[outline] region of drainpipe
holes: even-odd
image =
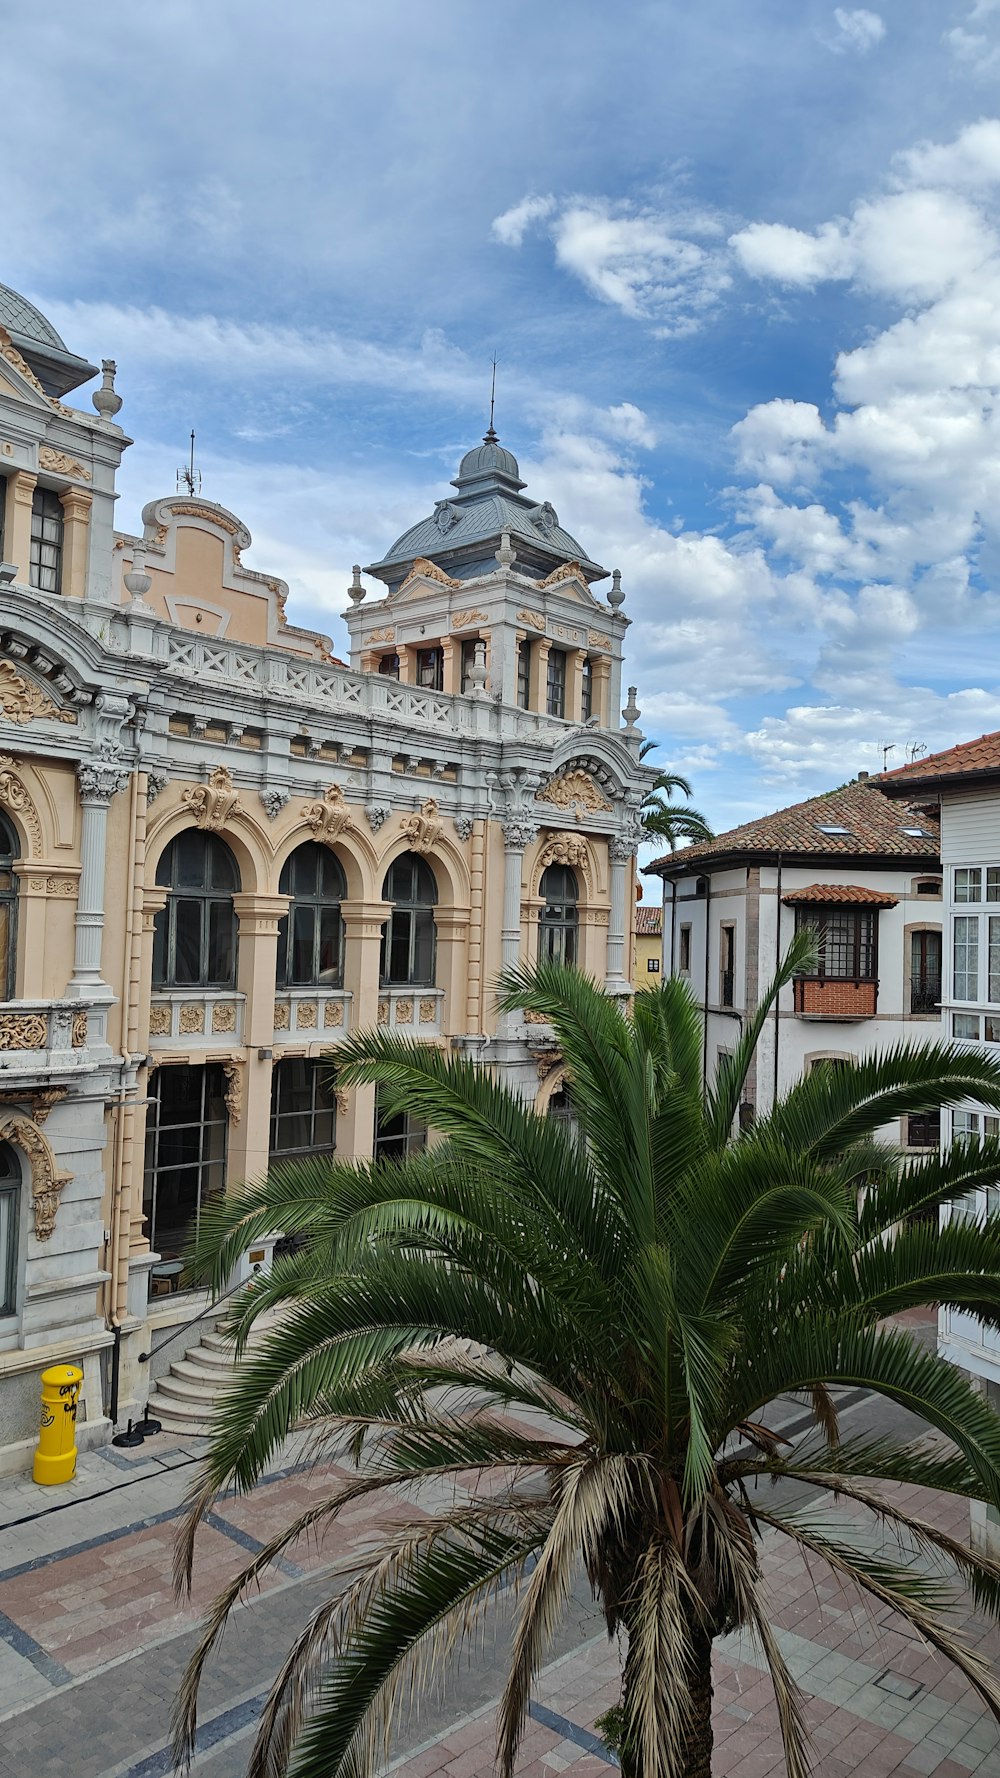
[[[780,990],[775,999],[774,1038],[774,1058],[772,1110],[776,1107],[779,1088],[779,1042],[780,1020]],[[780,957],[781,893],[782,885],[782,854],[779,852],[777,864],[776,905],[776,923],[775,927],[776,945],[775,967],[777,968]]]
[[[703,1033],[703,1092],[707,1087],[708,1037],[709,972],[710,950],[710,924],[711,878],[706,875],[704,966],[703,1000],[704,1010]]]
[[[672,893],[671,902],[669,973],[672,978],[676,972],[676,912],[677,884],[676,879],[671,879],[671,886]]]

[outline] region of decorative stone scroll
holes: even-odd
[[[593,649],[611,650],[611,638],[603,633],[593,630],[588,630],[587,637],[588,645]]]
[[[171,1028],[171,1010],[169,1005],[153,1006],[150,1011],[149,1022],[150,1036],[163,1035],[169,1035]]]
[[[219,832],[239,810],[239,796],[233,785],[232,775],[227,767],[219,766],[211,773],[207,785],[191,786],[182,793],[182,803],[193,815],[199,829],[215,832]]]
[[[327,789],[322,800],[302,807],[302,817],[310,828],[316,841],[331,845],[346,831],[353,826],[352,813],[346,804],[342,788],[332,783]]]
[[[44,444],[39,446],[38,455],[39,466],[46,470],[72,478],[88,481],[92,479],[91,470],[66,453]]]
[[[35,1239],[41,1242],[49,1239],[54,1229],[61,1192],[74,1175],[58,1167],[51,1146],[34,1121],[16,1115],[0,1121],[0,1141],[5,1141],[18,1148],[25,1154],[31,1167],[32,1183],[32,1203]]]
[[[237,1020],[237,1009],[234,1002],[218,1002],[213,1005],[211,1022],[213,1034],[226,1034],[235,1032]]]
[[[586,580],[580,561],[570,560],[561,564],[539,583],[542,588],[553,586],[563,581],[571,579]]]
[[[536,1073],[539,1081],[543,1082],[554,1069],[562,1063],[562,1053],[557,1049],[550,1051],[544,1051],[536,1057]]]
[[[86,1011],[80,1011],[73,1015],[71,1029],[71,1048],[78,1049],[86,1047],[88,1030],[88,1016]]]
[[[414,1016],[414,1002],[412,998],[404,997],[396,1000],[395,1007],[395,1025],[412,1025]]]
[[[30,680],[19,672],[14,662],[3,658],[0,662],[0,712],[6,719],[18,724],[29,722],[37,718],[52,718],[65,724],[76,724],[78,719],[76,711],[61,709]]]
[[[460,612],[454,613],[451,618],[451,629],[458,630],[473,627],[488,622],[488,614],[477,609],[473,608]]]
[[[41,853],[43,849],[41,824],[34,804],[23,783],[16,773],[13,757],[0,755],[0,804],[21,816],[30,834],[35,853]]]
[[[0,1014],[0,1051],[14,1050],[18,1051],[43,1050],[47,1047],[48,1023],[44,1015],[31,1013]]]
[[[40,1089],[28,1088],[21,1092],[16,1091],[0,1094],[0,1105],[7,1104],[22,1106],[30,1102],[31,1108],[31,1117],[38,1126],[42,1125],[53,1108],[65,1098],[69,1089],[64,1085]]]
[[[444,829],[444,824],[439,815],[439,804],[435,798],[427,798],[422,805],[420,811],[404,817],[401,822],[401,832],[406,838],[411,849],[424,853],[429,852],[441,839]]]
[[[451,577],[435,563],[426,558],[416,558],[399,591],[403,592],[414,579],[420,578],[433,581],[448,587],[458,587],[463,584],[462,580]]]
[[[344,1003],[338,1000],[330,1000],[325,1003],[323,1024],[325,1028],[342,1027],[344,1022]]]
[[[539,631],[545,629],[545,619],[543,614],[529,609],[523,609],[516,612],[517,622],[524,623]]]
[[[543,870],[550,864],[558,864],[585,871],[589,870],[589,856],[586,842],[582,837],[570,834],[559,834],[554,836],[544,845],[538,860],[538,867]]]
[[[222,1065],[226,1084],[224,1099],[230,1122],[234,1127],[240,1123],[242,1115],[243,1083],[243,1064],[240,1058],[230,1058],[223,1061]]]
[[[395,641],[395,627],[386,625],[372,630],[367,640],[370,644],[381,643],[391,643]]]
[[[612,803],[603,795],[591,775],[581,770],[574,770],[556,776],[538,789],[535,794],[535,800],[550,803],[558,808],[566,810],[574,808],[578,820],[581,813],[611,812]]]
[[[425,997],[419,1001],[419,1020],[421,1025],[431,1024],[435,1023],[437,1018],[438,1002],[434,997]]]

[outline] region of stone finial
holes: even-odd
[[[115,389],[114,382],[117,368],[115,360],[107,359],[102,361],[102,375],[103,379],[101,387],[92,393],[92,403],[102,421],[111,422],[122,408],[123,400]]]
[[[608,603],[612,609],[617,611],[624,602],[625,595],[621,585],[621,572],[618,568],[612,572],[612,588],[608,595]]]
[[[516,553],[511,544],[511,538],[509,530],[504,530],[501,535],[501,546],[495,553],[495,558],[502,568],[508,568],[516,559]]]
[[[626,732],[631,733],[637,732],[636,725],[641,712],[636,703],[636,687],[631,685],[628,689],[628,704],[620,711],[627,725]]]
[[[132,597],[134,607],[141,609],[149,609],[144,605],[144,600],[152,585],[151,577],[145,567],[145,546],[137,543],[133,549],[130,570],[123,577],[125,587]]]
[[[360,565],[356,564],[352,568],[352,583],[347,589],[349,597],[354,605],[358,605],[366,597],[366,589],[361,582],[361,570]]]

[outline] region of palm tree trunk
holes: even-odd
[[[688,1665],[691,1711],[690,1726],[677,1778],[712,1778],[713,1729],[712,1724],[712,1638],[699,1623],[687,1619]],[[620,1750],[620,1766],[624,1778],[650,1778],[635,1750],[622,1746]],[[631,1687],[640,1682],[626,1652],[623,1676],[622,1702],[625,1706]],[[622,1614],[627,1627],[628,1612]]]

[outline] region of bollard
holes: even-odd
[[[75,1474],[77,1455],[75,1439],[77,1405],[84,1374],[79,1367],[69,1364],[55,1365],[42,1373],[42,1399],[40,1432],[33,1465],[33,1479],[37,1484],[50,1485],[69,1481]]]

